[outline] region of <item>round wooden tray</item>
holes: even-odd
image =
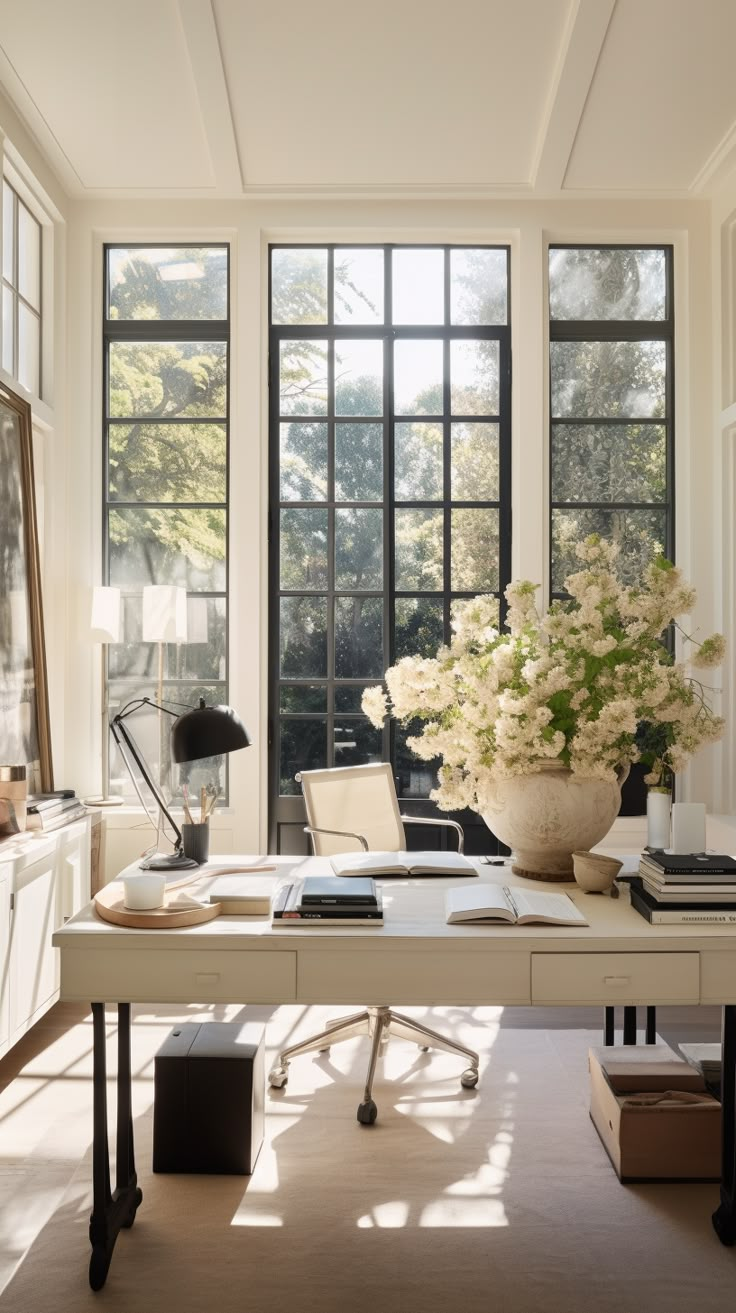
[[[220,911],[220,903],[176,908],[176,900],[181,896],[178,889],[166,891],[164,905],[159,908],[144,910],[127,909],[124,905],[124,882],[117,880],[106,885],[93,897],[97,913],[101,918],[114,924],[132,928],[162,929],[189,926],[209,921],[217,917]]]

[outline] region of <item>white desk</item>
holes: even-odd
[[[53,936],[61,952],[61,998],[93,1002],[95,1045],[94,1207],[90,1228],[93,1251],[89,1280],[95,1290],[104,1284],[119,1226],[132,1225],[141,1196],[135,1177],[130,1100],[130,1002],[190,1003],[195,1002],[377,1004],[394,1000],[411,1005],[555,1005],[718,1004],[724,1007],[723,1098],[723,1175],[720,1206],[713,1221],[722,1243],[735,1244],[736,931],[708,926],[651,926],[630,907],[628,899],[586,895],[573,886],[534,885],[545,890],[564,888],[584,910],[589,927],[446,925],[444,889],[458,879],[383,880],[384,927],[273,928],[267,918],[223,918],[183,930],[131,930],[102,922],[90,904]],[[110,1193],[106,1113],[104,1001],[119,1004],[117,1187]],[[252,858],[219,858],[221,864],[259,860],[276,861],[285,874],[330,873],[327,859]],[[478,867],[481,880],[533,886],[500,868]]]

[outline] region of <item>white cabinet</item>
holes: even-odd
[[[0,961],[2,968],[0,979],[0,1057],[4,1054],[59,997],[59,973],[58,952],[51,944],[51,934],[90,899],[90,827],[88,817],[47,835],[29,834],[0,843]]]

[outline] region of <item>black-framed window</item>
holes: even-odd
[[[42,363],[42,226],[7,179],[2,178],[3,221],[2,226],[2,368],[33,396],[41,397]]]
[[[509,250],[502,246],[323,245],[270,248],[270,751],[271,843],[281,851],[301,851],[303,815],[296,775],[300,769],[385,759],[394,763],[399,794],[429,813],[433,772],[406,749],[406,731],[375,730],[361,713],[360,698],[365,685],[380,682],[385,668],[404,654],[434,655],[440,642],[449,640],[453,601],[484,592],[500,598],[510,576],[510,387]]]
[[[229,246],[224,243],[139,245],[128,243],[104,248],[103,509],[104,579],[122,592],[123,641],[108,648],[108,691],[111,714],[130,700],[143,695],[196,706],[199,695],[211,703],[228,703],[229,260]],[[153,584],[175,585],[187,591],[187,642],[158,644],[142,640],[143,588]],[[148,761],[174,793],[168,752],[170,720],[142,711],[131,727]],[[179,767],[178,784],[187,783],[196,797],[201,784],[215,781],[226,795],[226,760],[216,759]],[[132,786],[123,762],[116,753],[110,765],[115,791],[132,798]]]
[[[578,567],[573,545],[592,531],[619,543],[621,571],[633,583],[656,549],[674,558],[674,369],[673,252],[668,245],[552,245],[549,250],[550,351],[550,595],[561,596],[565,576]]]

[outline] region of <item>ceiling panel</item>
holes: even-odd
[[[518,187],[528,183],[570,0],[452,0],[376,0],[370,5],[345,4],[343,0],[317,0],[296,4],[265,4],[260,0],[213,0],[243,173],[247,185],[328,186],[412,185]]]
[[[50,4],[49,0],[0,0],[0,46],[84,188],[162,189],[211,187],[214,181],[201,121],[198,101],[176,0],[62,0]]]
[[[733,74],[736,45],[736,0],[617,0],[565,177],[566,189],[655,191],[688,189],[736,120],[736,85]]]

